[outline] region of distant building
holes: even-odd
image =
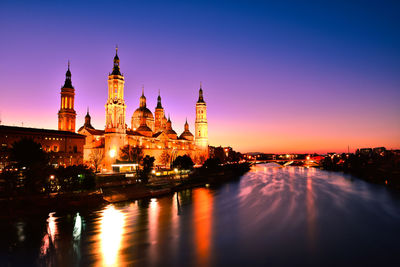
[[[85,136],[75,133],[67,131],[63,131],[44,129],[9,126],[0,126],[0,168],[3,168],[12,162],[9,161],[9,150],[12,146],[14,142],[21,140],[23,138],[28,138],[42,145],[42,149],[50,154],[50,163],[56,166],[65,166],[83,164],[83,148],[85,140]]]
[[[357,149],[356,151],[356,155],[361,155],[370,157],[371,156],[373,151],[372,148],[360,148],[362,149]]]
[[[385,152],[386,152],[386,148],[384,147],[377,147],[372,149],[373,153],[379,155],[384,156]]]

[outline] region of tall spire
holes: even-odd
[[[172,123],[170,119],[170,115],[168,113],[168,120],[166,124],[166,128],[167,130],[171,130],[172,128]]]
[[[200,82],[199,97],[197,103],[205,103],[203,96],[202,83],[203,82]]]
[[[114,62],[113,71],[111,74],[114,75],[121,75],[120,68],[119,64],[120,62],[118,55],[118,45],[116,45],[116,52],[113,62]]]
[[[184,125],[184,129],[185,131],[189,131],[189,126],[187,121],[187,117],[186,120],[186,121]]]
[[[157,104],[156,109],[162,109],[163,108],[161,102],[160,90],[159,88],[157,100]]]
[[[140,108],[145,108],[146,106],[146,97],[144,95],[144,85],[142,85],[142,96],[140,98]]]
[[[68,59],[68,68],[66,73],[66,77],[64,85],[62,88],[73,88],[72,84],[71,75],[70,66],[70,62]]]

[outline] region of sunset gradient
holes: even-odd
[[[207,108],[210,145],[229,145],[241,152],[257,151],[270,153],[303,152],[339,152],[364,147],[400,148],[400,4],[395,1],[336,1],[330,4],[316,1],[186,1],[48,1],[0,1],[0,108],[1,124],[42,128],[57,129],[57,113],[60,107],[60,89],[63,84],[68,60],[71,61],[72,82],[75,88],[75,109],[77,113],[77,128],[83,125],[87,108],[89,108],[94,128],[104,129],[107,92],[107,74],[111,72],[116,43],[118,45],[121,70],[125,77],[125,100],[128,126],[133,112],[138,106],[143,84],[149,109],[154,110],[160,88],[165,113],[170,114],[174,129],[181,134],[187,116],[192,133],[194,128],[195,109],[200,81],[202,81]]]

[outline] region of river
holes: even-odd
[[[53,212],[48,214],[24,216],[11,219],[1,218],[0,262],[6,266],[118,266],[283,266],[304,265],[335,266],[395,265],[400,266],[400,194],[389,190],[384,186],[371,184],[345,174],[324,171],[312,168],[296,167],[279,167],[273,164],[263,164],[255,166],[239,180],[215,187],[186,190],[162,198],[105,205],[97,209],[68,213]]]

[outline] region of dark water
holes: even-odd
[[[280,168],[273,165],[258,165],[238,181],[223,185],[217,188],[200,188],[185,191],[163,198],[104,206],[98,210],[75,213],[53,213],[10,220],[0,219],[1,230],[0,253],[1,264],[5,266],[23,265],[62,266],[153,266],[258,266],[295,265],[344,266],[387,265],[400,266],[400,198],[398,193],[392,193],[382,186],[370,184],[343,174],[297,167]]]

